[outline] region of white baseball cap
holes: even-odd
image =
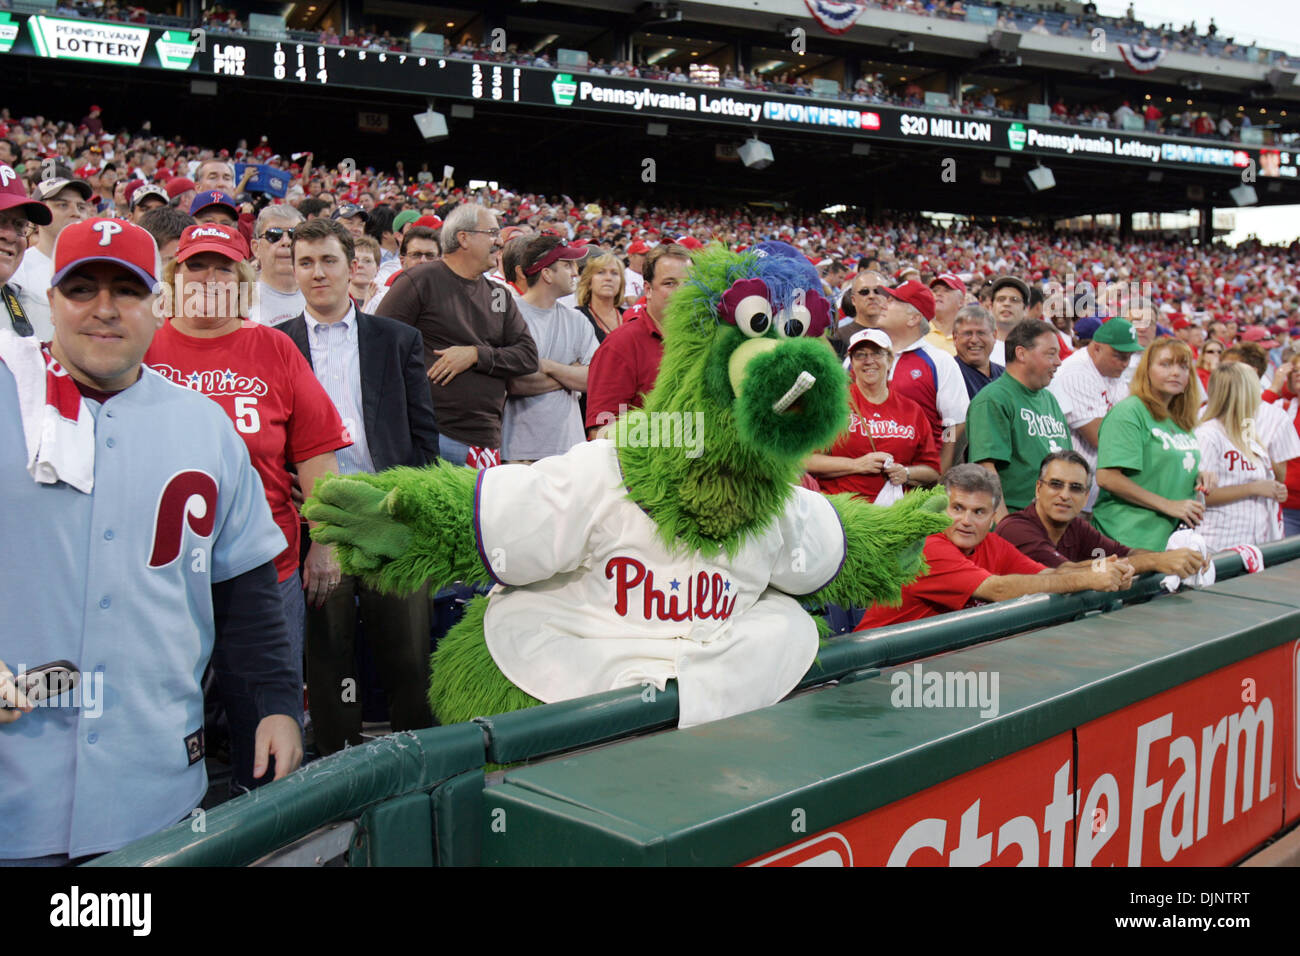
[[[892,353],[893,345],[888,335],[880,329],[868,328],[857,332],[850,338],[847,349],[847,353],[851,353],[857,346],[868,342],[876,345],[882,349]]]

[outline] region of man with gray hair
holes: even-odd
[[[887,290],[889,283],[884,274],[874,269],[863,269],[856,274],[840,303],[846,317],[832,334],[831,339],[840,355],[847,354],[848,343],[853,336],[864,329],[879,327],[880,319],[890,301]]]
[[[973,399],[979,391],[1003,374],[1005,367],[992,361],[991,355],[996,339],[996,325],[992,314],[982,306],[970,303],[959,310],[953,322],[953,338],[958,366],[963,378],[969,398]]]
[[[940,473],[948,469],[955,460],[955,452],[963,436],[969,402],[961,373],[953,356],[926,341],[929,325],[935,314],[935,299],[932,291],[919,281],[912,280],[886,290],[888,306],[878,320],[878,327],[890,337],[896,358],[890,377],[891,389],[920,405],[931,427],[934,440],[940,451]]]
[[[991,530],[1002,493],[997,475],[974,463],[955,466],[941,478],[948,495],[947,513],[953,522],[946,531],[926,537],[923,553],[929,572],[903,588],[901,607],[877,604],[868,609],[855,630],[864,630],[921,619],[979,604],[1004,601],[1035,593],[1071,593],[1084,590],[1117,591],[1130,587],[1134,568],[1125,561],[1096,562],[1085,569],[1050,569],[1031,559]]]
[[[379,313],[416,327],[422,334],[427,374],[437,415],[441,456],[454,464],[486,467],[500,462],[501,430],[508,380],[539,371],[538,349],[510,292],[483,275],[494,266],[494,253],[501,243],[495,213],[489,207],[468,203],[457,206],[444,220],[441,236],[443,254],[440,260],[422,263],[400,273],[379,307]]]
[[[303,221],[301,213],[291,205],[271,205],[263,209],[255,223],[252,250],[259,265],[259,276],[250,318],[262,325],[274,326],[302,314],[306,307],[306,302],[299,288],[294,269],[292,254],[292,229]]]

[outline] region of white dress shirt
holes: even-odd
[[[332,323],[319,323],[308,311],[304,311],[313,368],[318,379],[326,391],[343,421],[352,445],[335,451],[340,474],[374,473],[375,468],[369,452],[365,429],[361,384],[356,309],[351,304],[348,313],[341,319]]]

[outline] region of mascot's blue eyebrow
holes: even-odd
[[[821,292],[820,280],[811,264],[782,256],[760,256],[742,253],[739,261],[729,264],[721,277],[699,276],[688,279],[687,284],[710,300],[715,315],[713,322],[717,325],[716,309],[723,293],[737,280],[749,278],[761,278],[767,286],[773,311],[778,313],[792,307],[800,294],[809,291]]]

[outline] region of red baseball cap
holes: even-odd
[[[523,267],[525,275],[535,275],[539,273],[545,268],[562,259],[569,260],[576,260],[584,258],[587,254],[586,243],[568,245],[561,243],[548,251],[535,262]]]
[[[435,216],[429,215],[425,215],[415,220],[411,225],[426,227],[436,229],[440,229],[443,224],[442,220]]]
[[[704,243],[692,236],[686,235],[674,239],[664,240],[667,242],[673,242],[686,248],[693,251],[704,248]]]
[[[1252,342],[1273,347],[1279,344],[1270,337],[1269,331],[1262,327],[1258,326],[1251,326],[1242,330],[1239,337],[1244,342]]]
[[[626,252],[630,255],[643,255],[649,253],[649,246],[643,241],[638,239],[630,244],[627,248]]]
[[[189,178],[181,177],[174,177],[167,182],[165,187],[168,195],[172,200],[179,196],[184,192],[197,189],[195,182]]]
[[[176,258],[178,262],[183,262],[193,255],[203,252],[215,252],[235,261],[243,261],[249,257],[248,243],[237,229],[215,223],[204,223],[186,227],[179,239]]]
[[[884,290],[892,297],[915,307],[920,311],[927,321],[933,321],[935,313],[935,299],[930,289],[920,282],[915,280],[910,280],[895,288],[888,288]]]
[[[122,266],[140,278],[152,291],[158,284],[157,277],[161,270],[158,248],[151,234],[141,227],[124,220],[102,217],[98,217],[67,225],[56,239],[54,254],[54,274],[51,280],[51,287],[60,284],[69,272],[77,266],[89,262],[109,262]]]
[[[964,282],[956,275],[949,273],[945,273],[937,276],[928,284],[932,290],[935,284],[941,283],[958,292],[963,296],[967,294],[967,288]]]
[[[48,206],[42,202],[28,198],[22,178],[8,165],[0,163],[0,210],[22,207],[24,214],[30,221],[39,225],[49,225],[52,220],[52,214]]]

